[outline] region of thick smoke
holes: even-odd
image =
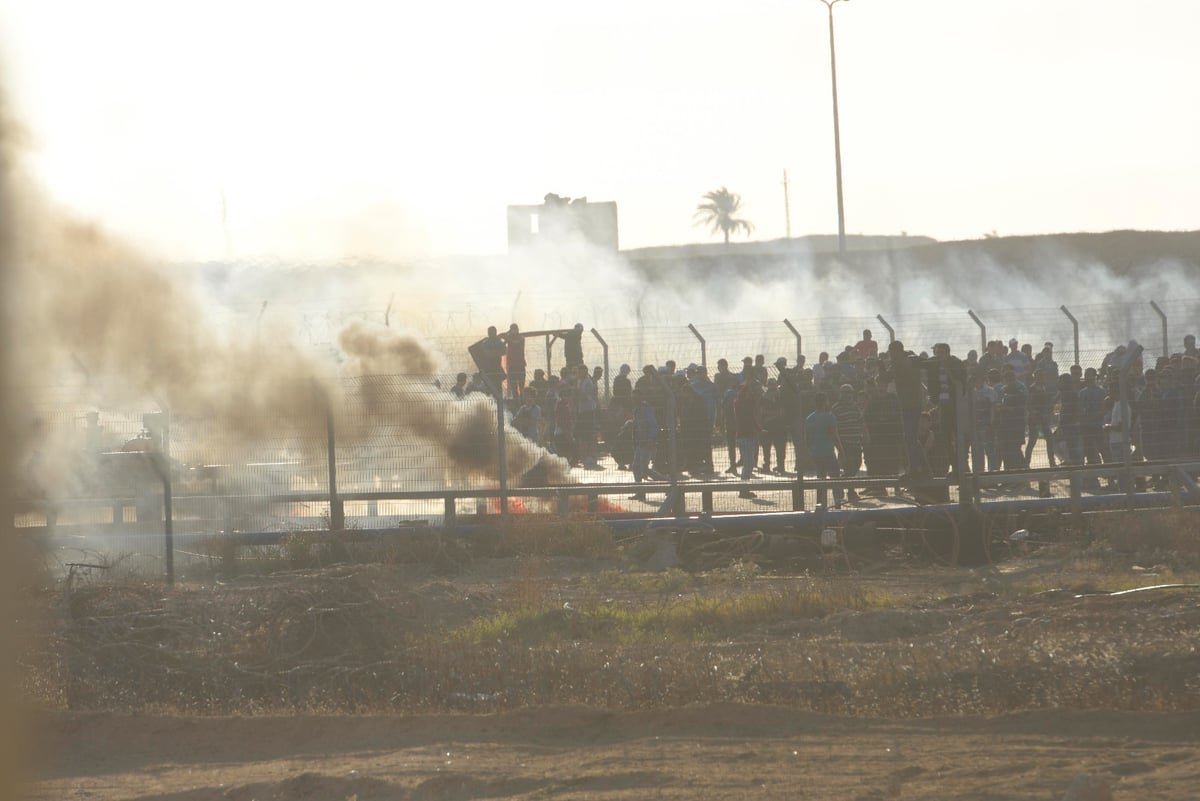
[[[482,336],[486,326],[516,322],[525,330],[567,328],[579,321],[598,329],[612,346],[612,367],[627,362],[695,360],[688,322],[707,334],[711,328],[741,326],[740,340],[712,343],[708,354],[737,358],[760,347],[785,347],[790,336],[780,322],[788,317],[803,334],[807,355],[856,340],[863,326],[874,327],[877,314],[897,324],[897,335],[923,347],[945,338],[960,352],[979,343],[966,311],[989,312],[995,335],[1037,342],[1054,334],[1060,345],[1067,320],[1058,307],[1134,304],[1154,324],[1148,301],[1198,297],[1193,281],[1200,262],[1196,234],[1116,232],[939,243],[917,237],[876,238],[871,249],[839,254],[812,248],[804,239],[729,246],[697,245],[613,253],[569,237],[502,257],[443,259],[394,264],[346,264],[292,268],[246,265],[203,268],[211,275],[221,275],[220,294],[227,299],[241,286],[250,297],[270,297],[273,312],[313,336],[314,322],[359,317],[383,324],[393,295],[409,301],[390,310],[390,317],[436,341],[448,358],[447,370],[470,369],[464,345]],[[1082,336],[1097,349],[1123,342],[1133,335],[1122,310],[1114,308],[1083,321]],[[758,322],[771,327],[778,343],[752,329]],[[530,366],[541,366],[540,353],[530,350]],[[592,340],[588,362],[599,362]]]
[[[379,441],[383,429],[431,445],[428,455],[474,475],[495,475],[496,423],[493,407],[478,400],[458,406],[432,384],[442,359],[421,339],[353,321],[338,336],[342,372],[328,353],[299,346],[294,330],[267,314],[217,327],[194,273],[153,261],[112,235],[58,211],[28,183],[17,180],[19,212],[14,221],[23,233],[12,249],[20,300],[13,310],[16,371],[28,392],[20,416],[37,439],[22,451],[34,485],[44,492],[69,495],[84,489],[78,426],[51,425],[35,397],[65,383],[85,396],[72,401],[81,408],[147,408],[169,413],[173,432],[188,434],[172,439],[172,455],[186,463],[238,462],[257,454],[277,459],[320,461],[327,415],[338,418],[338,448]],[[566,466],[513,433],[507,439],[507,465],[514,479],[538,464],[556,480],[566,480]],[[400,469],[385,457],[375,467]],[[348,383],[345,376],[368,376]]]
[[[5,305],[0,318],[0,340],[9,346],[0,349],[0,441],[7,443],[0,461],[0,485],[3,489],[0,529],[0,683],[0,798],[16,798],[21,769],[29,764],[28,743],[28,724],[18,710],[17,658],[20,652],[21,633],[18,629],[17,592],[28,583],[33,561],[14,529],[13,493],[16,459],[25,447],[28,432],[20,424],[14,412],[17,406],[16,388],[10,362],[12,343],[17,342],[12,324],[13,294],[12,276],[18,226],[13,212],[16,195],[13,179],[15,125],[9,116],[4,92],[0,87],[0,297]]]
[[[136,405],[166,412],[179,421],[204,420],[221,447],[256,441],[276,419],[300,420],[332,392],[332,373],[286,339],[254,338],[237,331],[219,336],[210,328],[187,280],[101,230],[58,211],[26,181],[15,204],[21,235],[13,254],[19,301],[11,317],[20,346],[14,353],[16,372],[29,392],[24,417],[41,436],[31,465],[36,483],[46,491],[73,492],[79,454],[70,447],[74,430],[49,426],[37,410],[38,395],[65,384],[77,390],[76,404],[85,400],[100,409]]]
[[[432,383],[441,360],[416,336],[353,322],[340,333],[339,346],[351,360],[350,373],[361,377],[350,409],[358,414],[342,423],[340,430],[353,432],[359,442],[390,426],[400,426],[396,440],[422,439],[433,443],[448,454],[455,464],[475,474],[491,475],[497,462],[498,442],[496,405],[475,393],[459,402],[448,402],[446,392]],[[553,484],[570,482],[568,463],[532,443],[509,427],[505,429],[505,460],[508,476],[519,477],[538,467]]]

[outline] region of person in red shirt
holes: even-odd
[[[878,343],[872,338],[872,333],[868,328],[862,331],[862,339],[854,346],[854,350],[858,353],[861,359],[874,358],[878,356]]]

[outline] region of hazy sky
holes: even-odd
[[[0,42],[6,86],[28,134],[30,167],[56,200],[175,260],[503,253],[506,204],[539,202],[546,192],[618,201],[623,248],[715,239],[691,223],[702,192],[724,185],[741,194],[757,240],[784,236],[783,170],[789,171],[792,234],[836,232],[827,12],[820,0],[651,0],[472,2],[224,2],[0,0]],[[849,0],[835,7],[847,226],[850,233],[931,235],[938,238],[1122,228],[1193,229],[1200,227],[1200,48],[1200,1],[1168,0],[1145,4],[1110,0]]]

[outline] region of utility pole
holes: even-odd
[[[834,46],[834,33],[833,6],[837,3],[849,0],[820,0],[827,6],[828,14],[830,49],[833,116],[837,191],[838,231],[839,253],[845,253],[845,229],[843,199],[838,100],[836,74],[836,62]]]
[[[788,178],[786,168],[783,172],[783,182],[782,180],[785,212],[786,238],[791,239],[790,214],[790,210],[788,188]]]

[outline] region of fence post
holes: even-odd
[[[674,392],[660,373],[656,372],[655,375],[660,391],[664,392],[667,403],[667,419],[664,427],[668,434],[668,457],[670,461],[670,488],[667,498],[658,513],[662,514],[669,512],[674,516],[679,517],[683,515],[684,507],[679,490],[679,470],[676,425],[676,400]]]
[[[603,356],[604,380],[605,398],[606,404],[610,401],[611,395],[611,383],[609,359],[609,347],[607,343],[600,334],[597,329],[593,327],[591,332],[601,345]]]
[[[786,317],[783,322],[796,338],[797,353],[796,360],[796,364],[800,365],[803,359],[802,346],[802,337],[800,333]]]
[[[545,334],[545,341],[546,363],[546,376],[548,380],[551,374],[552,376],[552,346],[553,340],[551,334]]]
[[[169,587],[173,587],[175,578],[174,559],[172,493],[172,483],[169,458],[160,452],[151,454],[151,460],[162,482],[163,488],[164,534],[166,580]]]
[[[488,378],[489,387],[493,390],[495,396],[497,412],[498,450],[498,471],[500,516],[502,520],[506,519],[508,514],[507,495],[507,471],[505,425],[505,405],[501,383],[497,383],[494,387]]]
[[[1123,451],[1122,455],[1124,487],[1130,511],[1134,508],[1134,501],[1136,490],[1133,474],[1133,447],[1132,428],[1133,414],[1131,406],[1130,379],[1132,370],[1143,350],[1140,344],[1132,342],[1124,358],[1124,363],[1120,365],[1119,401],[1122,407],[1120,419]]]
[[[1074,354],[1074,365],[1080,365],[1080,348],[1079,325],[1077,320],[1064,304],[1059,308],[1068,318],[1072,324],[1073,328]]]
[[[888,332],[889,336],[889,343],[895,341],[895,332],[893,328],[884,318],[881,314],[877,314],[877,319],[885,328]]]
[[[707,372],[707,362],[706,341],[693,324],[689,323],[688,326],[689,329],[700,343],[701,355],[701,364]]]
[[[979,326],[981,333],[981,354],[987,352],[987,335],[986,326],[983,322],[974,312],[975,311],[969,309],[968,313],[971,318]]]
[[[970,387],[954,379],[952,389],[956,396],[955,413],[955,431],[954,476],[958,485],[960,514],[967,507],[973,506],[977,499],[977,491],[974,474],[968,458],[968,445],[973,451],[976,446],[974,426],[974,394]]]
[[[1168,323],[1167,316],[1155,301],[1150,301],[1150,305],[1159,316],[1161,320],[1162,330],[1162,341],[1163,357],[1170,357],[1168,330]]]
[[[328,484],[329,499],[330,531],[342,531],[344,527],[344,509],[338,496],[337,485],[336,446],[334,419],[331,406],[326,407],[327,438]]]

